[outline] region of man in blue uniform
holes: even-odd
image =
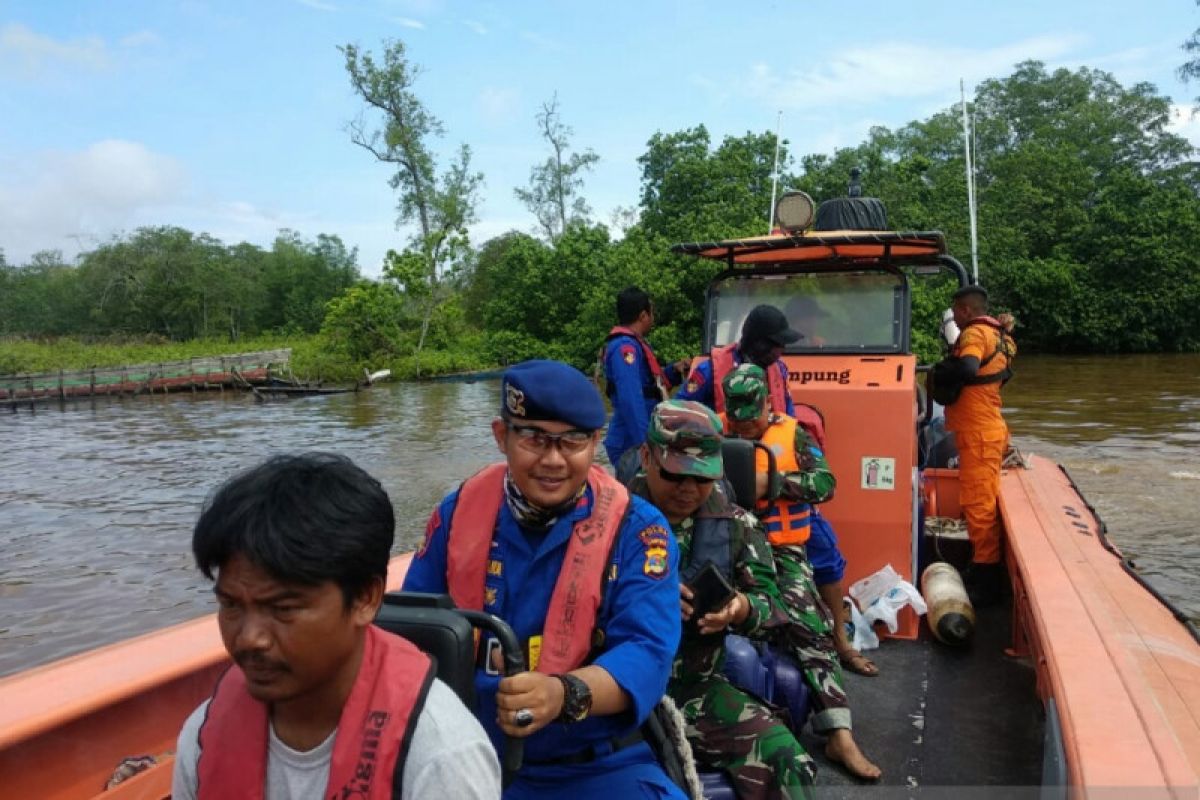
[[[736,366],[748,362],[760,367],[767,373],[771,412],[795,416],[795,410],[788,386],[788,370],[781,357],[786,346],[802,339],[802,334],[790,328],[787,319],[779,309],[765,303],[752,309],[743,324],[739,342],[715,348],[707,358],[697,363],[690,373],[684,386],[676,395],[676,399],[698,401],[721,413],[726,412],[722,381]]]
[[[664,693],[680,634],[677,545],[664,516],[650,504],[630,494],[593,461],[606,413],[598,390],[579,370],[555,361],[529,361],[510,368],[502,378],[500,416],[493,420],[492,432],[505,461],[480,471],[442,501],[429,520],[425,541],[412,562],[403,587],[408,591],[449,592],[461,608],[480,608],[509,622],[526,649],[530,671],[500,679],[489,640],[481,643],[477,714],[499,749],[502,735],[525,737],[525,764],[503,795],[508,800],[570,796],[572,800],[683,796],[654,758],[638,729]]]
[[[613,408],[613,414],[604,443],[611,465],[616,466],[624,453],[641,445],[645,439],[650,413],[657,403],[668,398],[671,389],[680,384],[682,375],[687,369],[687,360],[661,367],[645,338],[655,325],[654,311],[649,295],[638,287],[628,287],[617,294],[617,324],[609,333],[601,353],[607,393]]]

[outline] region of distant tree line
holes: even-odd
[[[269,251],[247,243],[228,246],[213,237],[174,227],[144,228],[81,255],[75,264],[66,263],[59,252],[40,252],[22,267],[7,265],[0,254],[0,334],[29,336],[144,337],[178,340],[201,338],[238,339],[263,333],[317,333],[324,319],[328,302],[360,280],[354,249],[348,250],[338,237],[321,235],[312,243],[289,231],[282,231]]]
[[[71,266],[53,254],[40,254],[21,267],[0,263],[0,335],[150,334],[175,339],[207,336],[238,337],[263,331],[319,332],[327,352],[358,366],[412,360],[405,374],[463,369],[539,356],[589,364],[614,316],[614,294],[626,285],[639,284],[654,296],[659,326],[650,337],[665,359],[697,350],[704,289],[720,265],[670,255],[671,243],[765,233],[776,141],[774,134],[749,132],[714,142],[705,127],[652,135],[640,159],[641,194],[618,228],[593,221],[583,197],[583,175],[597,159],[590,150],[575,154],[556,99],[544,104],[535,122],[551,152],[517,193],[530,209],[535,225],[474,245],[468,238],[482,176],[472,171],[467,147],[440,173],[427,140],[442,130],[412,92],[414,72],[399,42],[391,42],[378,62],[353,47],[344,48],[346,68],[374,121],[361,118],[350,126],[351,139],[396,170],[390,181],[398,193],[398,223],[415,232],[403,247],[389,252],[380,280],[360,279],[354,257],[334,235],[307,242],[285,231],[268,251],[246,244],[232,246],[176,228],[145,229],[84,254]],[[1025,62],[1008,77],[983,82],[967,109],[974,122],[980,277],[999,308],[1015,313],[1023,352],[1142,352],[1200,350],[1200,175],[1191,145],[1168,130],[1170,102],[1147,83],[1126,87],[1099,69],[1048,70],[1039,62]],[[826,155],[791,157],[782,141],[781,187],[802,189],[818,200],[844,195],[851,167],[861,168],[864,193],[884,200],[893,230],[943,230],[953,253],[970,268],[961,110],[954,107],[896,129],[873,128],[864,142]],[[915,287],[913,341],[926,358],[936,353],[935,332],[952,287],[945,282]]]

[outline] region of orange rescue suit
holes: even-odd
[[[998,511],[1001,463],[1008,443],[1009,433],[1001,412],[1001,382],[964,386],[958,400],[946,408],[946,428],[954,432],[959,456],[960,501],[973,547],[973,562],[983,564],[999,563],[1000,559],[1001,526]],[[976,358],[981,364],[979,377],[998,373],[1008,368],[1017,349],[1011,338],[1002,333],[1002,326],[989,317],[973,319],[963,328],[954,348],[954,356]],[[982,363],[995,353],[987,364]]]

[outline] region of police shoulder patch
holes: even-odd
[[[666,576],[669,572],[668,545],[670,533],[660,525],[652,525],[642,530],[639,537],[645,547],[645,558],[643,566],[643,573],[648,576],[657,580]]]
[[[627,344],[620,347],[620,354],[625,363],[629,365],[634,365],[636,358],[636,353],[633,345]]]
[[[655,524],[647,527],[639,533],[639,538],[647,548],[660,547],[666,548],[670,534],[663,526]]]
[[[666,548],[647,548],[643,570],[644,574],[655,579],[660,579],[667,575],[669,571],[668,554]]]

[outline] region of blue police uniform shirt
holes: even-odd
[[[604,360],[605,375],[610,387],[613,412],[604,443],[610,462],[615,466],[621,455],[630,449],[641,445],[645,440],[651,411],[659,401],[657,387],[639,341],[634,336],[618,335],[607,342]],[[681,379],[673,364],[662,367],[669,386],[677,386]]]
[[[710,356],[696,365],[683,387],[675,394],[675,399],[698,401],[715,410],[715,399],[713,385],[713,368]],[[770,367],[779,371],[783,379],[783,386],[788,387],[788,368],[781,358]],[[785,391],[786,412],[790,417],[796,414],[790,391]],[[744,362],[739,349],[735,348],[733,352],[733,359],[735,366]]]
[[[615,543],[596,625],[605,633],[601,651],[592,663],[605,669],[631,698],[631,710],[617,715],[595,716],[573,724],[554,722],[525,739],[525,775],[530,771],[560,772],[568,767],[529,764],[560,758],[626,735],[645,719],[664,693],[680,635],[678,548],[668,523],[659,510],[639,497],[633,497]],[[500,568],[489,568],[485,584],[485,610],[506,620],[522,643],[542,633],[551,596],[560,571],[573,525],[592,511],[592,494],[590,486],[574,511],[560,518],[544,536],[527,532],[516,523],[506,503],[502,503],[492,541],[491,560],[500,562]],[[447,549],[449,526],[458,497],[457,489],[444,499],[431,518],[423,547],[413,558],[402,587],[407,591],[447,593]],[[495,699],[499,678],[479,669],[476,674],[477,714],[499,752],[503,752],[503,734],[497,724]],[[654,761],[646,748],[629,747],[607,758],[569,767],[573,771],[612,770],[613,762]],[[667,568],[662,570],[661,557],[648,561],[647,550],[666,542]]]

